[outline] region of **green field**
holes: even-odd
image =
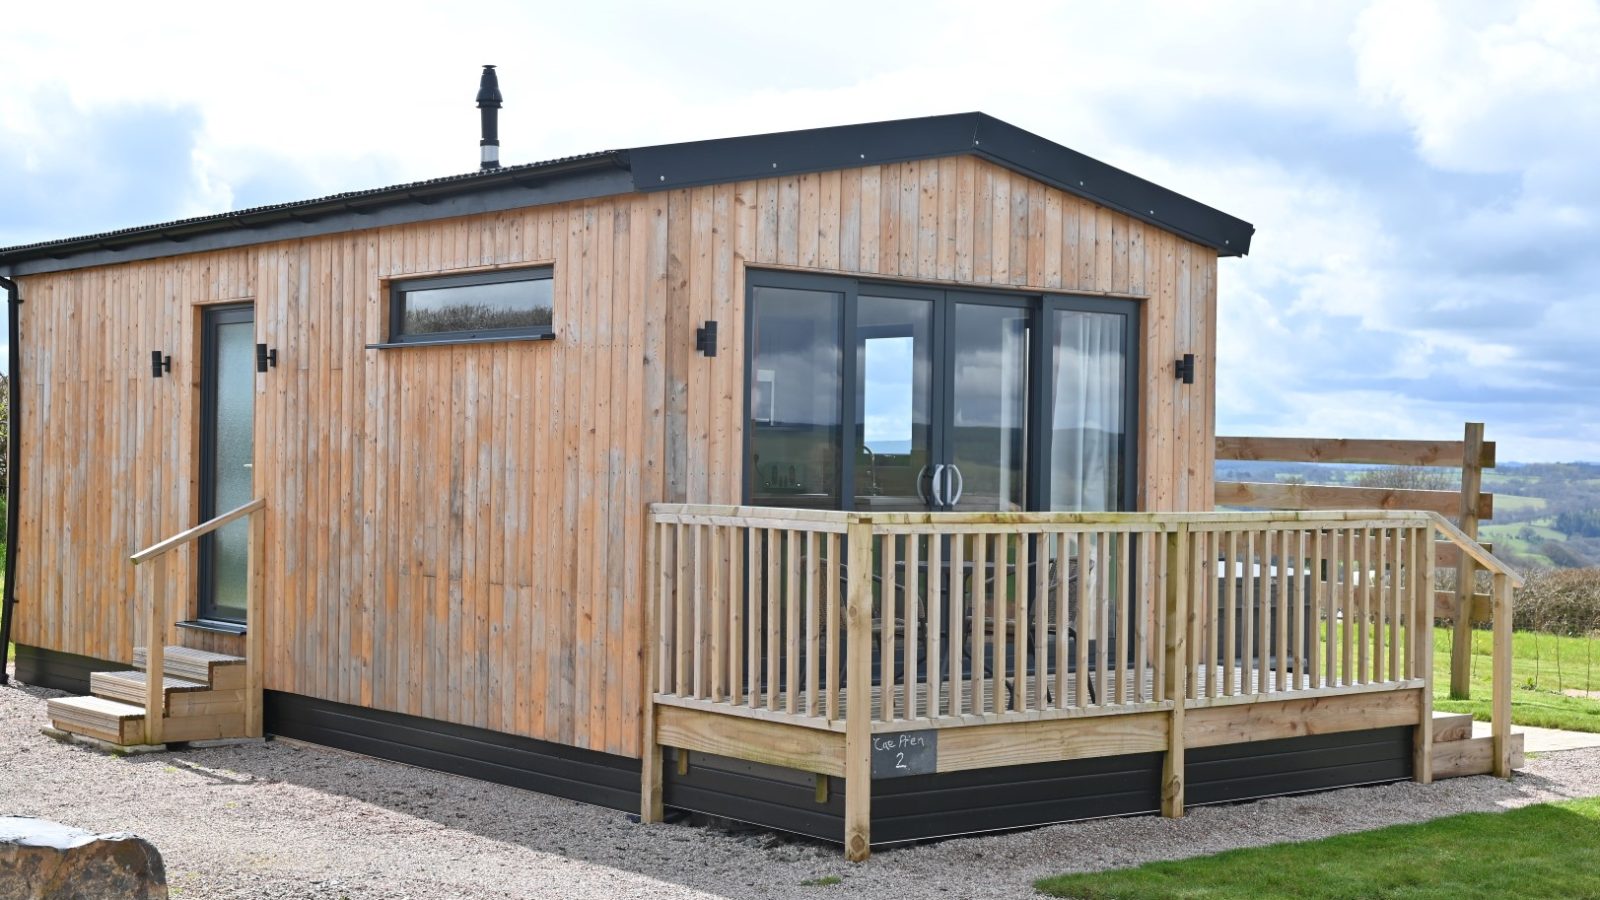
[[[1514,724],[1600,733],[1600,700],[1565,695],[1563,690],[1600,691],[1600,638],[1560,637],[1532,632],[1514,632],[1512,718]],[[1473,671],[1471,701],[1449,700],[1450,664],[1453,633],[1449,628],[1435,628],[1434,655],[1435,710],[1453,712],[1471,712],[1477,720],[1488,721],[1492,695],[1491,669],[1492,634],[1483,630],[1473,631]]]
[[[1561,803],[1536,805],[1501,813],[1475,813],[1312,841],[1243,849],[1194,859],[1152,863],[1135,868],[1041,879],[1036,886],[1046,894],[1061,897],[1133,900],[1160,898],[1511,898],[1600,897],[1600,797]]]

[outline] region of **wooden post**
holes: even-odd
[[[848,526],[848,595],[846,599],[847,638],[846,661],[846,705],[844,842],[847,861],[863,861],[870,856],[871,744],[872,561],[873,530],[870,516],[856,516]]]
[[[1475,564],[1468,554],[1460,553],[1457,568],[1454,638],[1452,650],[1451,699],[1464,699],[1470,698],[1472,609],[1475,590]],[[1484,424],[1468,422],[1465,427],[1461,497],[1458,525],[1461,531],[1475,541],[1478,537],[1478,508],[1484,458]]]
[[[662,529],[651,516],[647,516],[647,530],[645,577],[656,586],[656,592],[648,592],[644,610],[646,646],[646,660],[641,673],[643,706],[641,722],[641,784],[640,821],[644,824],[661,822],[664,817],[662,751],[657,739],[655,693],[658,688],[660,645],[658,630],[663,599],[670,587],[666,583],[664,574],[656,571],[664,563],[659,551]]]
[[[149,598],[147,608],[146,635],[147,657],[146,664],[145,743],[153,745],[163,743],[164,693],[164,655],[165,627],[163,622],[166,605],[165,598],[169,556],[164,554],[157,557],[148,584]]]
[[[1186,704],[1185,676],[1186,637],[1190,629],[1188,596],[1189,530],[1187,524],[1179,524],[1174,531],[1167,533],[1167,564],[1165,597],[1167,629],[1164,650],[1165,657],[1166,695],[1173,703],[1169,722],[1168,745],[1163,767],[1162,792],[1162,815],[1166,817],[1180,817],[1184,814],[1185,782],[1184,716]]]
[[[1436,573],[1434,529],[1429,527],[1412,530],[1414,537],[1410,542],[1411,567],[1408,575],[1412,587],[1410,620],[1412,647],[1413,677],[1421,677],[1424,681],[1421,697],[1419,723],[1414,732],[1413,764],[1414,780],[1422,784],[1432,783],[1433,741],[1432,717],[1433,705],[1433,621]]]
[[[1512,638],[1513,599],[1511,582],[1507,575],[1497,572],[1493,576],[1494,607],[1493,612],[1492,700],[1491,718],[1493,753],[1493,772],[1498,777],[1508,779],[1512,777],[1511,754]]]
[[[262,652],[265,622],[261,607],[264,599],[265,509],[258,509],[250,514],[248,539],[245,653],[246,663],[245,736],[253,738],[263,737],[263,663]]]

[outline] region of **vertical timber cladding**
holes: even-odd
[[[266,688],[505,732],[627,756],[640,755],[646,503],[657,501],[738,503],[742,484],[744,348],[735,337],[712,359],[693,351],[694,328],[717,319],[724,335],[743,335],[746,264],[1043,290],[1109,292],[1143,297],[1140,508],[1210,508],[1216,253],[981,160],[960,157],[612,197],[24,278],[24,465],[38,475],[23,499],[16,642],[108,660],[129,660],[136,584],[127,554],[194,522],[197,303],[255,300],[258,338],[279,350],[279,367],[257,377],[256,488],[268,501]],[[556,341],[365,350],[385,337],[388,280],[499,266],[554,265]],[[1170,362],[1185,351],[1201,357],[1195,386],[1175,381]],[[193,577],[186,552],[172,568],[171,596],[189,596]],[[172,348],[173,379],[149,378],[149,350]]]

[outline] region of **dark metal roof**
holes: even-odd
[[[962,154],[975,155],[1233,256],[1247,254],[1254,226],[1223,212],[982,113],[958,114],[598,152],[384,187],[0,249],[0,274],[48,271],[458,215],[636,190],[649,191]]]

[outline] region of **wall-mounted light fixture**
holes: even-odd
[[[163,373],[170,373],[171,369],[171,356],[164,354],[159,350],[153,350],[151,353],[152,378],[159,378],[163,377]]]
[[[275,348],[269,350],[268,345],[261,343],[256,343],[256,369],[258,373],[266,373],[269,367],[276,368],[279,354]]]
[[[714,320],[707,320],[703,327],[696,329],[696,350],[708,357],[715,357],[717,353],[717,337],[718,323]]]
[[[1187,353],[1175,362],[1175,373],[1177,378],[1181,380],[1183,384],[1188,385],[1195,384],[1195,354]]]

